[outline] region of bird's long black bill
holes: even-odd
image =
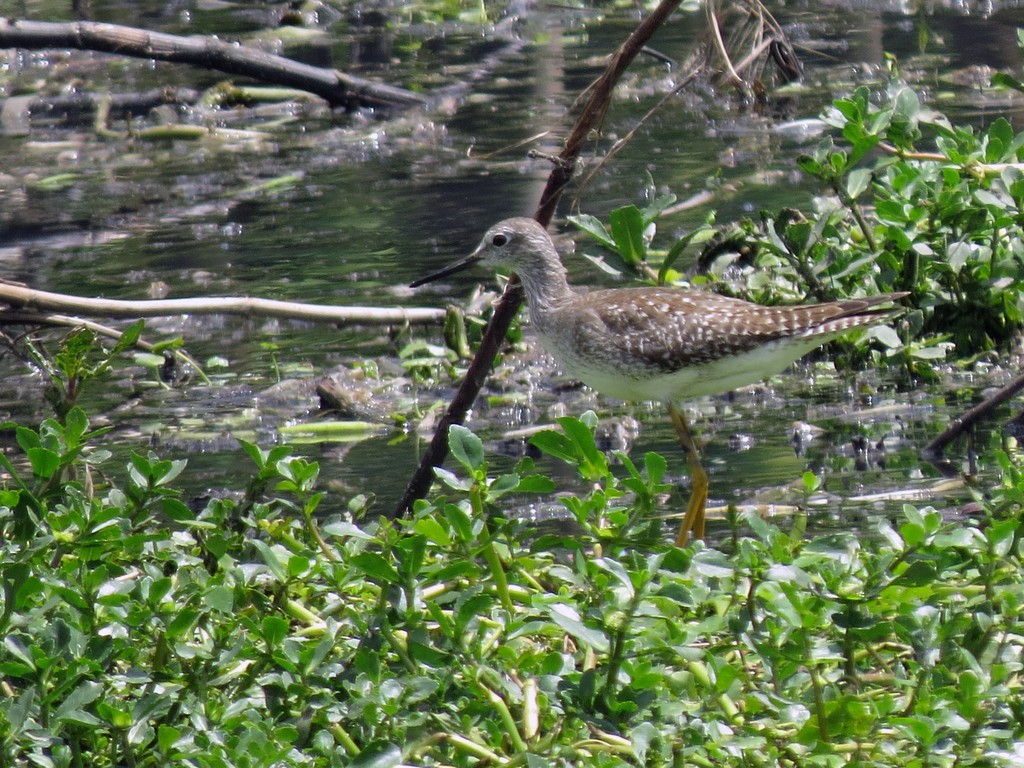
[[[467,257],[425,277],[417,279],[408,286],[411,288],[415,288],[462,270],[479,261],[481,257],[478,253],[474,252]]]

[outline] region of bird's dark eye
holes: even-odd
[[[502,247],[507,244],[509,239],[507,235],[503,234],[496,234],[492,239],[492,245],[496,247]]]

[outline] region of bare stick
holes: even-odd
[[[483,386],[500,346],[523,299],[522,288],[517,278],[513,277],[508,283],[496,308],[479,347],[459,388],[438,424],[434,435],[407,487],[395,511],[395,516],[400,516],[411,510],[414,501],[425,496],[433,481],[434,467],[443,464],[448,452],[448,434],[451,424],[461,424]],[[548,179],[534,218],[545,227],[550,222],[562,193],[572,177],[576,162],[590,133],[602,123],[611,101],[612,92],[621,75],[654,34],[678,6],[682,0],[664,0],[637,28],[613,55],[605,71],[587,91],[588,98]]]
[[[228,314],[255,317],[272,317],[319,322],[377,324],[434,324],[442,322],[446,314],[445,310],[433,308],[411,308],[397,307],[387,308],[351,306],[347,307],[319,305],[246,297],[215,297],[132,301],[86,298],[36,290],[24,286],[0,282],[0,303],[5,303],[15,308],[49,312],[76,313],[115,318],[128,318],[170,316],[187,314],[198,315]],[[5,317],[0,310],[0,322]]]
[[[0,19],[0,48],[20,48],[27,49],[68,48],[99,51],[142,58],[189,64],[296,88],[316,94],[335,106],[404,107],[428,104],[428,98],[406,90],[366,80],[332,69],[319,68],[251,48],[235,45],[207,36],[181,36],[155,32],[119,25],[86,21],[63,23]]]

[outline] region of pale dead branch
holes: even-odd
[[[23,286],[0,281],[0,303],[5,303],[16,309],[46,312],[72,313],[113,318],[130,318],[184,315],[238,315],[252,317],[270,317],[341,324],[435,324],[443,321],[446,310],[431,308],[337,306],[320,305],[247,297],[214,297],[131,301],[81,297],[36,290]],[[0,311],[0,321],[5,316]]]

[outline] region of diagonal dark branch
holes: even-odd
[[[592,131],[600,127],[610,105],[613,90],[620,77],[636,56],[680,4],[681,0],[663,0],[656,9],[646,18],[617,50],[603,73],[587,91],[587,99],[543,190],[535,219],[546,227],[550,222],[562,193],[572,178],[577,160]],[[518,280],[513,278],[507,285],[464,379],[441,420],[430,443],[410,481],[395,512],[396,517],[409,512],[414,501],[425,496],[433,480],[433,467],[443,464],[448,452],[448,432],[451,425],[461,424],[483,386],[500,346],[524,297]]]
[[[428,98],[403,89],[362,79],[333,69],[320,68],[248,47],[235,45],[210,37],[197,36],[187,37],[144,30],[120,25],[87,21],[61,23],[6,19],[0,19],[0,48],[44,49],[49,48],[71,48],[195,65],[304,90],[322,97],[333,106],[406,107],[427,104]]]
[[[1009,400],[1024,388],[1024,373],[1016,377],[992,395],[968,410],[952,421],[948,427],[925,446],[921,453],[923,457],[930,461],[935,462],[940,460],[946,447],[953,441],[969,430],[980,420],[986,417],[996,408]]]

